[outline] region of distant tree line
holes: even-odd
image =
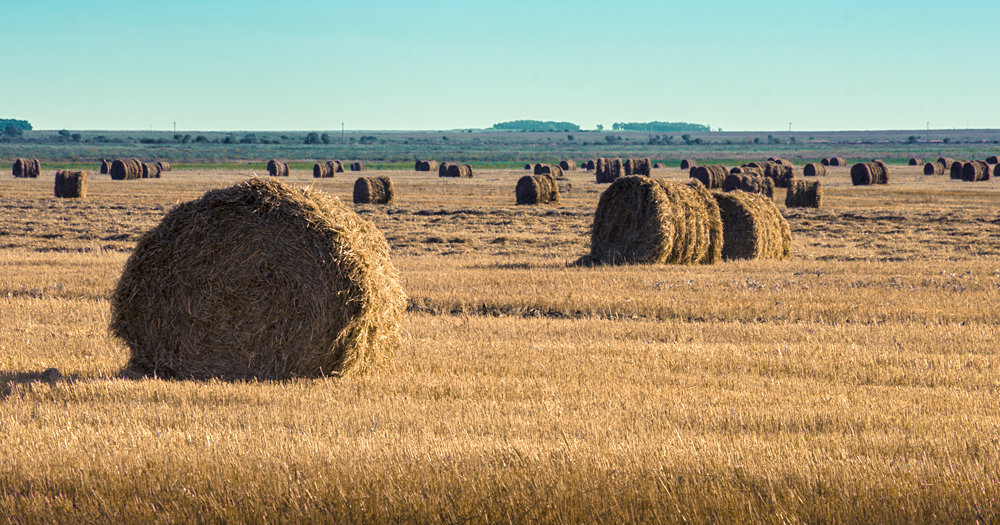
[[[554,131],[558,132],[567,131],[580,131],[580,126],[569,122],[527,120],[517,120],[494,124],[493,129],[503,130],[524,131],[534,131],[549,132]]]
[[[31,131],[33,128],[31,124],[26,120],[10,119],[0,119],[0,131],[9,127],[13,127],[19,129],[23,131]]]
[[[705,125],[682,122],[665,122],[656,121],[644,123],[614,123],[612,129],[616,131],[638,131],[661,132],[707,132],[711,131],[709,126]]]

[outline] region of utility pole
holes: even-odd
[[[176,121],[173,121],[173,130],[175,134],[176,132]]]
[[[345,144],[345,133],[344,122],[342,122],[342,144]]]
[[[792,131],[792,123],[790,122],[788,123],[789,129],[789,133],[793,132]]]

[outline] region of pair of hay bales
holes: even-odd
[[[993,165],[1000,164],[1000,156],[994,155],[987,157],[985,161],[988,164]]]
[[[40,174],[40,163],[38,159],[31,159],[17,158],[12,166],[12,175],[16,178],[37,178]]]
[[[650,176],[652,163],[650,159],[646,158],[642,159],[626,159],[623,164],[624,172],[626,176],[631,175],[639,175]]]
[[[595,164],[595,177],[597,183],[610,183],[623,176],[624,168],[623,161],[619,158],[597,158]]]
[[[851,167],[850,175],[851,173],[852,184],[856,186],[863,185],[875,185],[888,184],[888,167],[884,162],[876,161],[857,163]]]
[[[553,203],[559,201],[560,191],[557,183],[551,175],[545,174],[537,174],[535,175],[525,175],[518,180],[515,190],[516,202],[519,205],[532,205]]]
[[[383,176],[377,177],[361,177],[356,180],[353,191],[353,202],[356,204],[389,204],[393,202],[395,195],[393,183],[389,177]]]
[[[128,158],[124,159],[117,159],[112,162],[109,170],[109,174],[112,180],[135,180],[143,178],[143,163],[135,158]]]
[[[54,190],[55,197],[60,198],[85,198],[87,193],[88,175],[86,171],[58,170],[55,175]]]
[[[761,194],[773,200],[774,187],[773,180],[753,171],[748,168],[737,167],[727,176],[722,185],[723,192],[743,191],[749,193]]]
[[[807,163],[803,168],[803,175],[811,177],[816,176],[826,176],[827,173],[826,168],[827,167],[820,163]]]
[[[329,178],[334,177],[337,172],[344,172],[343,163],[338,160],[329,160],[314,164],[313,171],[313,178]]]
[[[255,178],[225,189],[215,190],[171,210],[156,227],[142,236],[127,263],[111,297],[111,331],[131,349],[126,375],[151,375],[177,378],[238,380],[328,376],[371,367],[379,356],[398,348],[401,319],[407,302],[391,259],[389,247],[381,232],[336,199],[318,190],[297,188],[272,179]]]
[[[272,159],[268,161],[266,168],[270,176],[275,177],[288,177],[290,171],[287,163],[279,161],[275,159]]]
[[[727,167],[720,165],[705,165],[703,166],[697,166],[690,169],[689,176],[701,182],[704,187],[708,189],[721,189],[728,174]]]
[[[822,204],[823,191],[820,181],[791,180],[787,190],[785,203],[786,207],[799,207],[820,208]]]
[[[595,214],[591,238],[591,252],[585,261],[608,264],[712,264],[722,259],[761,258],[788,258],[790,254],[790,229],[771,200],[760,195],[738,191],[727,193],[709,193],[702,185],[695,183],[685,184],[639,176],[626,176],[618,179],[602,194]]]
[[[557,165],[539,164],[535,164],[533,168],[533,175],[548,175],[554,178],[562,178],[564,175],[562,167]]]
[[[986,181],[991,179],[990,165],[983,161],[973,160],[962,164],[961,180],[968,182]]]
[[[427,172],[436,171],[438,168],[438,161],[417,160],[415,163],[415,171],[422,172]]]
[[[954,158],[941,157],[933,162],[929,162],[924,165],[923,172],[926,175],[943,175],[951,171],[956,162]]]
[[[444,162],[439,165],[438,171],[439,177],[464,178],[472,178],[475,176],[471,166],[467,164],[461,164]]]
[[[829,166],[840,167],[847,166],[847,162],[845,158],[841,157],[832,157],[828,158],[823,158],[820,163],[825,166]]]
[[[141,178],[161,178],[161,167],[159,163],[141,163]]]

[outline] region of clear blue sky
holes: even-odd
[[[175,120],[179,130],[303,130],[352,129],[442,129],[489,126],[495,122],[518,119],[567,120],[588,128],[617,121],[688,121],[734,130],[811,130],[842,129],[923,129],[929,120],[932,128],[1000,128],[1000,74],[998,68],[1000,2],[989,0],[704,1],[419,1],[232,1],[0,0],[3,26],[0,48],[0,117],[25,118],[41,129],[170,129]]]

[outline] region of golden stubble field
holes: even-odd
[[[87,200],[54,200],[50,171],[38,180],[0,179],[0,519],[12,522],[94,521],[108,515],[129,521],[321,521],[518,522],[539,521],[996,522],[1000,517],[1000,182],[970,183],[920,175],[919,168],[894,167],[890,186],[851,188],[847,168],[833,168],[826,178],[823,210],[783,209],[793,231],[792,261],[733,262],[695,267],[576,267],[571,263],[589,250],[589,225],[601,190],[586,172],[569,172],[573,188],[558,206],[514,207],[513,187],[522,171],[484,171],[471,180],[440,179],[434,174],[395,171],[397,204],[356,209],[385,232],[409,297],[403,347],[372,372],[335,379],[240,383],[119,379],[128,351],[108,334],[109,294],[135,241],[173,205],[250,176],[249,172],[170,171],[162,180],[116,182],[94,174]],[[318,181],[294,171],[288,182],[318,186],[349,201],[355,173]],[[653,175],[684,180],[679,169],[662,169]]]

